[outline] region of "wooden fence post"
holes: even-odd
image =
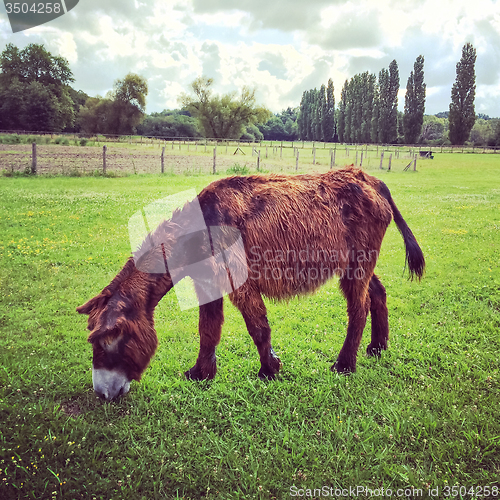
[[[392,170],[391,169],[392,156],[394,155],[390,154],[388,165],[388,171]]]
[[[364,152],[362,150],[361,152],[360,163],[360,167],[362,167],[363,161],[363,156]]]
[[[32,143],[32,157],[31,174],[35,175],[37,172],[37,155],[36,142]]]
[[[380,164],[379,168],[382,169],[383,167],[384,152],[382,150],[381,155]]]
[[[418,156],[415,156],[414,161],[414,171],[416,171],[417,157]]]
[[[298,171],[299,157],[299,149],[297,149],[296,154],[296,171]]]
[[[162,149],[161,158],[161,172],[163,175],[164,171],[164,161],[165,145]]]
[[[213,151],[213,174],[216,174],[216,164],[217,148],[215,147]]]
[[[103,175],[106,175],[106,155],[107,147],[105,144],[103,147]]]
[[[257,171],[260,171],[260,155],[261,151],[259,149],[257,156]]]
[[[316,161],[316,149],[317,148],[313,147],[313,165],[315,165]]]

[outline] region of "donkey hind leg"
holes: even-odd
[[[238,293],[241,289],[235,292],[230,298],[240,311],[243,317],[249,333],[253,340],[257,348],[260,357],[261,365],[258,375],[261,379],[273,379],[280,369],[282,365],[281,361],[275,353],[271,345],[271,330],[268,321],[266,308],[261,296],[257,291],[251,293],[247,290]]]
[[[217,370],[215,350],[220,341],[221,335],[221,330],[224,319],[223,310],[223,299],[221,298],[211,302],[204,304],[199,307],[199,323],[200,349],[196,364],[189,370],[185,372],[185,376],[189,379],[197,380],[214,379]]]
[[[388,311],[386,301],[386,292],[384,287],[377,276],[373,275],[370,281],[369,288],[370,303],[371,323],[371,341],[367,348],[367,356],[380,356],[382,350],[386,350],[388,341],[389,334]]]
[[[361,280],[344,277],[340,281],[340,287],[347,301],[348,324],[346,337],[342,348],[339,353],[338,357],[331,369],[341,373],[347,374],[356,371],[356,361],[357,353],[361,340],[367,317],[370,307],[370,297],[368,293],[368,286],[369,280]]]

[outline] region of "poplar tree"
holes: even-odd
[[[425,109],[426,84],[424,82],[424,74],[423,70],[424,62],[424,57],[420,54],[414,64],[414,70],[411,72],[407,82],[403,123],[404,129],[405,144],[415,144],[421,134]]]
[[[325,142],[333,142],[335,138],[335,105],[334,88],[332,79],[330,78],[327,85],[326,92],[326,106],[323,118],[323,134]]]
[[[456,66],[456,80],[452,87],[451,96],[451,101],[449,109],[449,138],[452,144],[457,145],[463,145],[469,137],[475,122],[475,110],[474,106],[475,92],[475,73],[476,51],[472,44],[468,43],[463,46],[461,59]]]
[[[348,80],[346,80],[342,89],[341,94],[341,98],[339,104],[338,112],[337,129],[338,136],[341,143],[347,142],[345,133],[346,117],[347,92],[348,84]]]
[[[378,137],[380,143],[394,143],[397,139],[397,109],[399,85],[399,72],[397,63],[394,59],[389,66],[389,70],[383,68],[379,74],[379,89],[380,93],[379,100],[379,116]]]

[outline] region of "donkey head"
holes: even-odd
[[[147,292],[148,288],[137,275],[125,283],[117,283],[119,276],[99,294],[78,308],[77,312],[88,315],[88,328],[91,333],[88,338],[93,347],[93,386],[97,395],[107,400],[112,400],[128,392],[132,380],[139,380],[149,363],[157,347],[157,336],[154,328],[153,311],[157,301],[153,303]]]

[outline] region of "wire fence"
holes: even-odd
[[[434,147],[422,146],[340,144],[311,141],[264,141],[251,143],[243,141],[233,140],[123,136],[106,137],[102,136],[83,137],[78,134],[59,135],[50,133],[24,136],[19,134],[8,136],[9,143],[0,143],[0,170],[7,174],[26,171],[41,174],[87,175],[92,174],[166,173],[177,174],[235,173],[255,171],[288,172],[314,170],[318,171],[350,164],[370,169],[417,170],[417,160],[429,160],[439,153],[497,153],[497,147],[486,148],[441,146]],[[25,142],[32,139],[32,143],[16,143],[16,137]]]

